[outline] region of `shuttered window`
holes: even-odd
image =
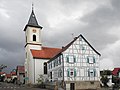
[[[95,77],[96,75],[96,69],[88,69],[88,77]]]
[[[67,55],[66,58],[67,63],[75,63],[76,61],[76,57],[73,55]]]
[[[91,64],[95,63],[95,57],[93,56],[88,56],[87,59],[87,63]]]
[[[67,77],[76,77],[77,75],[76,69],[67,69]]]

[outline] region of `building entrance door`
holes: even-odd
[[[75,83],[70,83],[70,90],[75,90]]]

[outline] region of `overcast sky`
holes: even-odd
[[[80,35],[78,34],[82,34],[90,43],[97,51],[101,53],[100,64],[100,68],[103,69],[111,69],[115,67],[120,67],[120,0],[0,0],[0,64],[4,64],[8,66],[8,68],[4,70],[7,71],[13,69],[18,65],[24,65],[25,53],[24,47],[25,43],[25,34],[23,30],[28,21],[31,11],[32,2],[34,2],[34,9],[39,25],[43,26],[42,35],[42,40],[43,46],[58,47],[60,48],[70,42],[73,38],[72,33],[74,33],[74,37]]]

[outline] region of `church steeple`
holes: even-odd
[[[32,4],[32,11],[29,18],[28,22],[25,27],[24,29],[25,33],[26,41],[25,47],[29,47],[30,49],[34,49],[38,50],[41,49],[42,44],[41,41],[41,32],[42,28],[38,23],[36,17],[34,13],[34,9]]]
[[[34,8],[32,3],[32,11],[30,17],[26,26],[25,27],[24,31],[26,31],[27,26],[35,27],[40,28],[42,29],[43,27],[38,24],[36,17],[34,13]]]
[[[28,24],[28,25],[39,26],[36,18],[33,10],[32,11],[32,12],[29,19]]]

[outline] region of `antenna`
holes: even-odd
[[[72,38],[74,38],[74,33],[71,33]]]

